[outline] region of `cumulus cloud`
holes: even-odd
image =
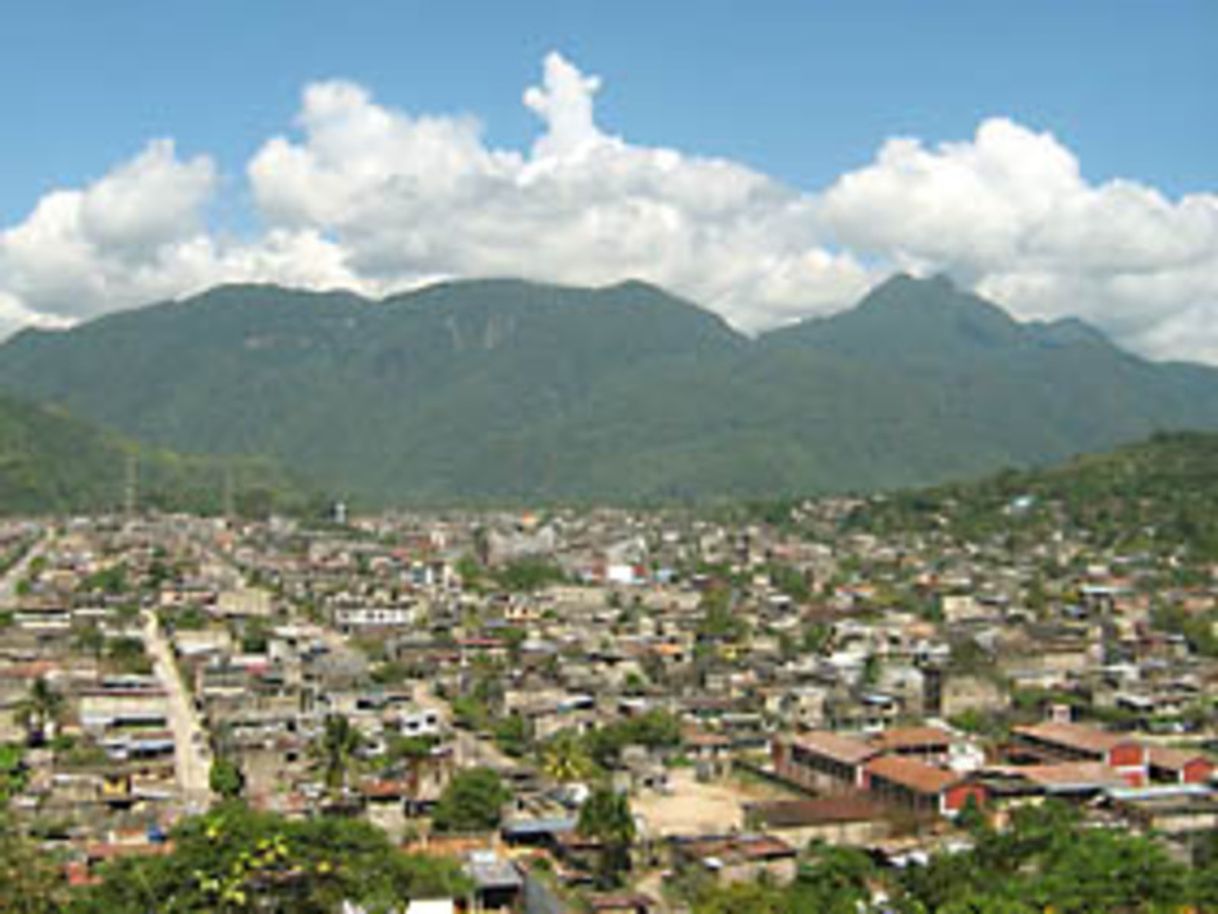
[[[478,123],[470,118],[414,117],[380,107],[364,90],[343,81],[315,84],[304,92],[298,138],[278,137],[265,144],[249,164],[248,178],[263,215],[277,225],[311,227],[337,238],[356,273],[383,290],[405,287],[427,275],[507,275],[574,283],[607,283],[634,276],[658,282],[714,307],[741,326],[758,327],[803,314],[810,304],[832,301],[839,306],[865,290],[869,276],[848,254],[834,254],[817,244],[810,200],[762,175],[732,162],[631,145],[600,130],[593,117],[593,96],[601,84],[555,53],[546,58],[542,85],[525,91],[524,102],[544,124],[528,156],[486,146]]]
[[[1218,196],[1204,194],[1173,201],[1133,181],[1088,184],[1073,153],[1052,136],[1000,118],[984,121],[970,140],[930,147],[909,137],[885,142],[873,162],[818,192],[799,191],[734,161],[631,144],[597,125],[594,102],[602,82],[554,52],[545,58],[541,83],[524,91],[522,101],[540,120],[540,131],[527,151],[493,148],[475,117],[413,114],[384,107],[363,87],[343,80],[307,85],[293,129],[264,143],[246,165],[245,176],[263,232],[238,240],[207,228],[202,216],[220,181],[209,157],[180,158],[170,140],[160,140],[84,189],[59,191],[43,198],[24,222],[0,234],[0,330],[22,323],[71,320],[200,289],[220,281],[263,280],[312,287],[347,287],[379,295],[438,277],[499,275],[596,285],[634,276],[659,283],[714,309],[740,328],[755,330],[847,307],[877,280],[895,269],[946,271],[1024,317],[1084,316],[1143,353],[1218,360]]]
[[[1096,186],[1084,181],[1076,157],[1048,133],[1037,133],[1003,118],[983,121],[971,143],[946,143],[932,149],[913,139],[887,141],[872,165],[842,176],[821,196],[820,209],[826,227],[848,248],[921,270],[946,270],[1026,319],[1080,316],[1100,326],[1124,344],[1153,355],[1194,358],[1218,362],[1218,195],[1192,194],[1174,203],[1152,188],[1121,179]]]

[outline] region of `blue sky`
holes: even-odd
[[[6,223],[24,216],[44,191],[99,175],[154,136],[174,136],[185,151],[207,151],[234,172],[265,138],[288,125],[306,81],[345,76],[369,87],[383,103],[415,112],[469,111],[480,117],[495,144],[522,146],[534,131],[533,118],[518,102],[545,52],[555,48],[606,80],[599,107],[602,124],[641,142],[734,158],[808,190],[822,186],[843,170],[865,162],[884,138],[904,132],[930,140],[965,137],[983,116],[1002,115],[1056,134],[1079,155],[1088,178],[1123,176],[1145,180],[1172,194],[1218,188],[1218,2],[1197,2],[863,2],[835,3],[703,0],[684,2],[317,2],[313,0],[192,2],[21,0],[5,4],[4,53],[0,55],[0,100],[10,122],[0,180],[0,215]]]
[[[93,0],[13,0],[5,5],[0,101],[9,121],[0,176],[0,336],[28,323],[56,327],[224,282],[257,280],[312,287],[346,286],[376,296],[441,277],[507,274],[586,285],[639,276],[686,295],[748,331],[841,310],[892,271],[945,272],[1026,320],[1082,316],[1131,349],[1155,357],[1218,359],[1218,2],[1106,0],[781,2],[777,0],[388,2]]]

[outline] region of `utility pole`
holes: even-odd
[[[232,465],[227,462],[224,466],[222,500],[222,513],[225,518],[231,520],[235,514],[234,503],[234,477]]]
[[[126,468],[124,494],[124,511],[127,517],[131,518],[135,516],[138,503],[138,471],[137,456],[133,451],[126,455]]]

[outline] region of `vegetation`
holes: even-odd
[[[322,732],[311,747],[311,752],[322,773],[323,782],[332,799],[339,799],[346,792],[348,775],[362,741],[359,731],[353,727],[346,716],[339,714],[326,714]]]
[[[56,859],[44,853],[25,835],[4,804],[0,802],[0,910],[9,914],[63,914],[67,911],[68,889],[63,870]]]
[[[451,832],[487,831],[496,828],[500,824],[502,807],[511,799],[511,793],[496,773],[489,768],[472,768],[457,772],[437,803],[433,813],[433,825],[440,832]]]
[[[541,750],[541,768],[548,777],[560,783],[578,782],[587,780],[597,775],[598,769],[580,736],[573,730],[568,729],[560,731],[544,744]]]
[[[254,812],[237,803],[226,803],[204,816],[190,819],[173,831],[174,851],[166,856],[119,859],[103,868],[104,883],[80,891],[69,906],[35,909],[73,914],[142,914],[153,909],[161,914],[244,914],[255,911],[300,914],[333,914],[345,900],[364,907],[371,914],[389,914],[411,898],[460,895],[469,887],[456,862],[401,853],[375,825],[332,816],[293,822],[274,815]]]
[[[638,745],[651,749],[674,748],[680,744],[681,732],[678,719],[669,712],[658,709],[627,718],[590,731],[584,737],[584,745],[588,756],[603,768],[613,768],[619,760],[625,746]]]
[[[226,475],[235,480],[235,508],[251,516],[272,506],[284,512],[316,512],[318,499],[299,480],[265,459],[186,456],[166,449],[140,446],[125,438],[82,421],[57,407],[41,406],[0,395],[0,513],[31,514],[118,510],[123,508],[130,464],[137,468],[139,507],[217,513],[223,509],[223,483]]]
[[[538,590],[549,584],[566,581],[566,575],[560,567],[540,559],[521,559],[507,564],[491,572],[491,578],[501,589],[514,592],[524,592]]]
[[[859,509],[851,523],[880,533],[901,530],[943,530],[959,538],[974,540],[1000,534],[1031,542],[1053,529],[1064,527],[1086,531],[1098,546],[1134,554],[1154,550],[1173,554],[1184,548],[1189,558],[1201,563],[1218,560],[1218,433],[1158,433],[1146,441],[1107,453],[1081,457],[1055,468],[1017,472],[1006,471],[979,482],[954,484],[934,489],[899,494]]]
[[[217,755],[213,760],[209,773],[209,786],[211,791],[223,799],[230,800],[238,798],[244,790],[245,784],[245,777],[239,765],[225,756]]]
[[[5,744],[0,744],[0,808],[4,807],[12,796],[24,788],[28,773],[24,763],[24,750],[21,746]]]
[[[577,827],[578,833],[595,840],[600,844],[599,854],[598,879],[603,887],[612,888],[620,885],[625,875],[631,868],[630,850],[636,835],[636,829],[628,798],[623,794],[607,786],[601,786],[594,790],[581,807]]]
[[[786,888],[763,882],[721,888],[696,878],[682,884],[695,914],[727,914],[741,911],[792,914],[814,911],[830,914],[864,914],[890,911],[896,914],[1062,914],[1138,914],[1213,909],[1218,872],[1213,863],[1192,871],[1174,860],[1151,838],[1083,826],[1073,808],[1051,801],[1043,806],[1023,808],[1015,812],[1011,828],[1001,833],[990,829],[979,815],[972,820],[972,850],[937,854],[927,865],[880,872],[864,854],[852,849],[814,845],[804,854],[796,881]],[[872,901],[877,888],[892,900],[885,905]]]
[[[854,310],[747,338],[708,312],[637,281],[597,290],[561,288],[514,281],[451,282],[392,297],[375,308],[353,295],[230,285],[190,300],[114,315],[63,332],[23,331],[0,348],[0,386],[43,402],[62,403],[77,414],[150,442],[200,454],[261,454],[368,504],[451,501],[616,500],[767,499],[767,516],[788,517],[771,499],[808,493],[921,485],[984,474],[1005,466],[1041,464],[1143,437],[1160,428],[1218,428],[1218,373],[1203,367],[1140,363],[1079,322],[1023,323],[944,281],[896,277],[875,290]],[[89,463],[103,474],[72,473],[99,504],[121,500],[123,459],[117,451]],[[166,458],[192,496],[217,508],[223,474]],[[289,490],[282,476],[242,467],[236,475],[241,504]],[[21,460],[18,477],[46,475],[34,460]],[[150,459],[140,478],[155,485],[157,471]],[[38,488],[45,501],[61,489]]]
[[[28,693],[18,706],[16,715],[27,733],[27,739],[30,745],[40,745],[53,737],[65,710],[65,699],[51,684],[46,677],[38,677],[31,685]]]

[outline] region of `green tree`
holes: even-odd
[[[433,824],[437,831],[448,832],[486,831],[498,827],[502,817],[502,808],[512,797],[512,793],[504,784],[498,774],[489,768],[479,767],[460,771],[453,778],[439,799],[433,813]]]
[[[0,744],[0,810],[4,807],[12,796],[22,790],[27,782],[28,772],[24,762],[24,752],[23,747],[16,745],[6,745]]]
[[[4,806],[0,806],[0,910],[8,914],[61,914],[65,909],[68,889],[63,870],[53,857],[45,853],[27,838]]]
[[[597,768],[577,733],[569,728],[559,732],[546,742],[541,751],[541,768],[547,776],[560,783],[567,783],[587,780],[596,773]]]
[[[229,800],[237,798],[242,794],[245,784],[245,777],[239,765],[227,757],[217,755],[213,761],[209,773],[209,784],[211,791],[224,799]]]
[[[855,914],[870,900],[870,881],[876,876],[876,868],[866,854],[854,848],[814,844],[809,847],[791,891],[794,910],[813,910],[827,914]]]
[[[100,627],[96,624],[88,624],[75,627],[73,631],[72,642],[73,649],[81,653],[87,654],[99,660],[105,652],[106,638]]]
[[[360,906],[372,914],[400,912],[403,902],[415,898],[464,895],[470,886],[454,861],[406,854],[391,844],[383,832],[367,822],[330,816],[294,822],[275,815],[253,811],[238,803],[224,803],[207,815],[187,820],[173,832],[174,850],[166,856],[121,859],[102,868],[103,883],[83,889],[72,905],[69,914],[252,914],[259,911],[280,914],[334,914],[346,901]]]
[[[65,708],[64,698],[50,683],[46,677],[40,677],[32,683],[27,695],[18,705],[17,716],[27,734],[27,740],[30,745],[40,745],[53,737],[55,729],[62,718]]]
[[[610,888],[620,885],[624,876],[631,868],[630,850],[636,835],[635,821],[626,796],[607,786],[600,786],[592,792],[581,808],[576,830],[582,835],[597,840],[600,844],[598,878],[603,887]]]
[[[505,754],[515,757],[523,756],[527,750],[529,739],[528,725],[524,716],[518,713],[512,713],[496,721],[493,726],[493,737],[496,744]]]
[[[354,760],[356,752],[362,744],[362,738],[358,730],[353,727],[346,716],[339,714],[326,714],[322,731],[311,747],[311,753],[322,772],[323,782],[332,799],[337,799],[345,793],[349,772]]]
[[[705,885],[697,893],[692,908],[693,914],[795,914],[790,905],[789,894],[780,887],[766,882],[737,882],[724,887],[711,884]]]

